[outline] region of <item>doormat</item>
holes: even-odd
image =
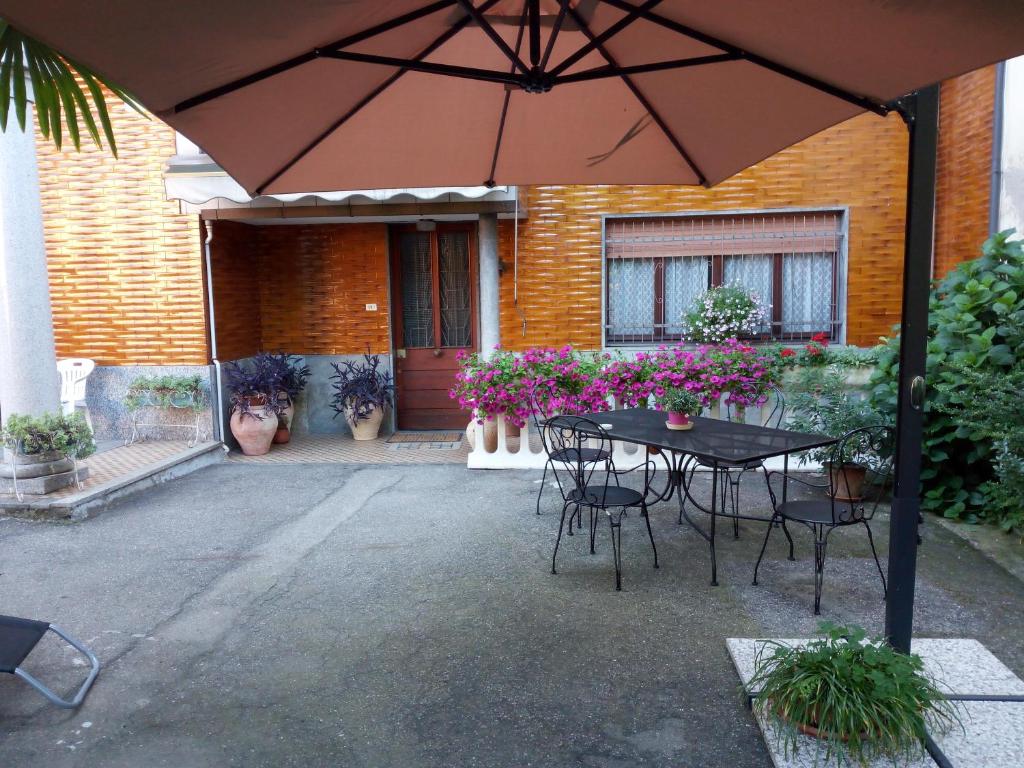
[[[458,431],[428,430],[420,431],[400,431],[393,434],[386,440],[386,444],[397,445],[407,445],[411,447],[436,448],[448,448],[457,447],[465,433]]]

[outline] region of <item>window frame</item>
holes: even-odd
[[[836,306],[836,330],[829,329],[830,343],[842,345],[846,343],[847,329],[847,288],[850,209],[848,205],[826,206],[629,213],[601,214],[601,349],[641,349],[682,342],[682,335],[664,333],[664,318],[657,318],[664,306],[664,268],[655,268],[655,333],[615,336],[609,335],[609,260],[607,252],[608,222],[614,220],[681,218],[784,216],[827,214],[837,214],[839,221],[838,233],[839,246],[835,259],[835,270],[833,276],[832,299]],[[720,285],[724,275],[724,254],[702,256],[709,261],[709,286]],[[770,333],[744,339],[752,342],[801,343],[811,338],[816,332],[809,331],[789,335],[784,339],[775,339]],[[784,253],[772,254],[773,295],[782,296]],[[770,321],[773,327],[782,320],[782,301],[773,301]]]

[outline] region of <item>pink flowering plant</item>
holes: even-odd
[[[603,367],[610,358],[607,354],[579,352],[568,345],[558,348],[531,348],[523,351],[521,359],[531,375],[528,385],[531,400],[544,416],[559,414],[578,414],[609,410],[608,400],[609,388],[603,376]]]
[[[460,371],[456,374],[456,383],[449,393],[451,398],[457,400],[461,408],[471,411],[479,423],[502,414],[509,423],[519,427],[524,426],[531,413],[530,398],[530,389],[532,382],[532,372],[524,361],[512,352],[495,349],[488,358],[476,353],[459,352]]]
[[[710,404],[724,397],[725,404],[740,408],[759,406],[767,402],[771,387],[777,383],[778,365],[770,352],[763,354],[753,347],[732,338],[722,344],[713,346],[707,345],[698,348],[697,378],[701,383],[700,390],[705,403]]]

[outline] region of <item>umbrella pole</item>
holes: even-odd
[[[885,636],[896,649],[909,653],[911,644],[920,508],[920,474],[922,455],[924,388],[928,333],[928,313],[933,245],[939,86],[933,85],[918,91],[901,104],[900,111],[909,128],[909,151],[906,224],[895,450],[895,478],[891,511],[888,568],[888,588],[885,616]]]

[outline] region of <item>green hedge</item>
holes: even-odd
[[[1005,505],[996,504],[998,480],[994,463],[998,457],[1004,467],[1014,462],[1002,452],[995,436],[1019,426],[1021,408],[977,418],[965,412],[965,403],[992,396],[993,387],[999,388],[1024,361],[1024,251],[1020,240],[1010,240],[1013,229],[992,236],[983,246],[981,258],[962,264],[938,284],[931,295],[927,368],[929,394],[925,410],[922,486],[924,508],[946,517],[974,521],[984,520],[1001,524],[1006,530],[1020,525],[1010,520]],[[896,409],[899,335],[878,348],[878,367],[871,381],[871,400],[873,407],[894,413]]]

